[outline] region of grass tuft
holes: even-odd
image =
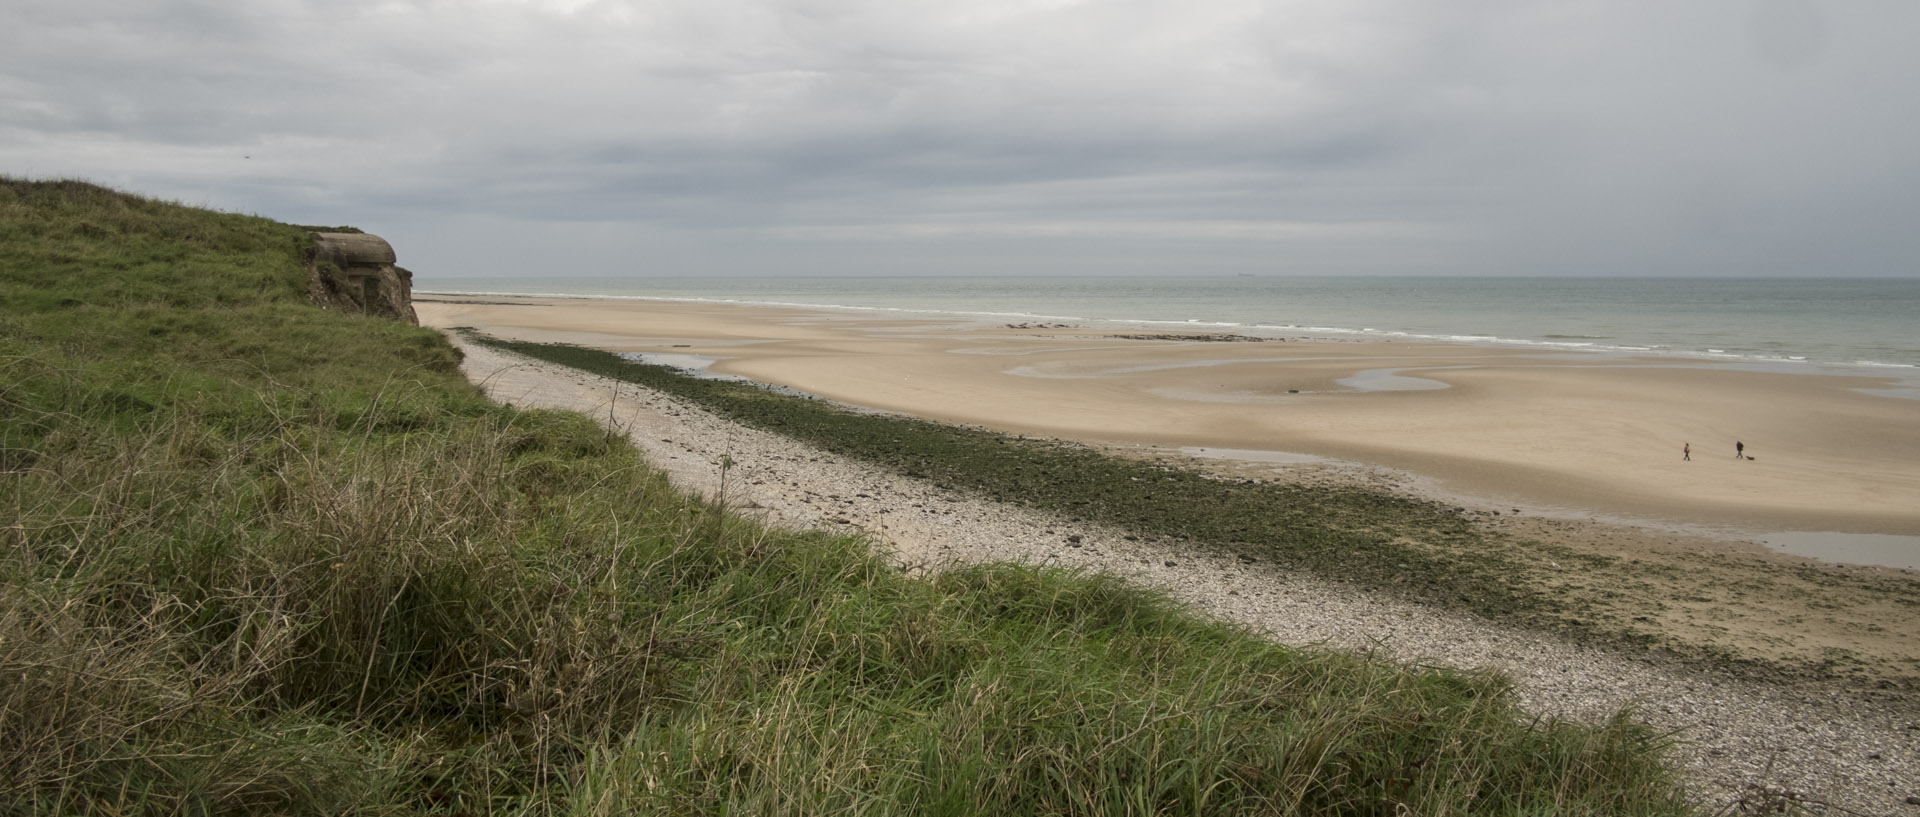
[[[1102,577],[1004,564],[908,579],[857,538],[764,529],[670,488],[632,449],[582,416],[493,406],[458,375],[454,351],[432,331],[304,307],[296,271],[302,231],[260,219],[190,210],[74,182],[0,181],[0,708],[0,814],[530,814],[733,813],[1680,814],[1688,810],[1661,760],[1661,740],[1624,716],[1596,725],[1537,720],[1521,712],[1501,678],[1286,647],[1184,613],[1166,598]]]

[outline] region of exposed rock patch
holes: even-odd
[[[1214,333],[1188,334],[1129,333],[1108,335],[1113,338],[1135,340],[1171,341],[1200,343],[1219,342],[1284,342],[1286,338],[1270,338],[1236,334]]]

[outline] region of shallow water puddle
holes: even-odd
[[[1178,450],[1184,454],[1200,458],[1267,463],[1285,465],[1300,465],[1333,462],[1329,458],[1312,455],[1278,451],[1200,447],[1183,447]]]
[[[681,353],[650,353],[626,353],[621,356],[639,363],[650,365],[663,366],[691,373],[705,372],[719,359],[715,357]]]
[[[1920,571],[1920,536],[1872,534],[1855,534],[1832,532],[1784,532],[1767,534],[1759,539],[1770,548],[1792,554],[1830,562],[1884,566]]]
[[[1464,367],[1418,367],[1414,368],[1389,368],[1364,370],[1337,381],[1339,385],[1360,391],[1399,391],[1447,389],[1450,385],[1433,379],[1405,376],[1399,372],[1447,368],[1468,368]]]

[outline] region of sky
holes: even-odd
[[[424,283],[443,277],[1006,274],[1289,275],[1920,276],[1920,3],[1904,0],[788,0],[0,0],[0,175],[84,179],[151,196],[296,223],[357,226],[385,237]]]

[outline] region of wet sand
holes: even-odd
[[[1902,385],[1890,378],[1763,372],[1713,362],[1429,344],[1292,339],[1242,343],[1150,338],[1140,330],[968,323],[867,313],[702,303],[576,299],[428,297],[418,308],[426,325],[474,326],[497,336],[677,357],[672,361],[791,387],[850,404],[1025,434],[1154,451],[1233,449],[1257,466],[1272,453],[1315,456],[1317,463],[1391,469],[1426,492],[1471,505],[1741,531],[1814,531],[1920,537],[1920,400],[1868,393]],[[1736,440],[1753,459],[1734,458]]]

